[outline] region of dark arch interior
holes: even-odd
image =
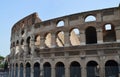
[[[72,62],[70,66],[70,77],[81,77],[81,71],[80,64],[77,62]]]
[[[31,67],[30,63],[27,63],[26,66],[26,77],[30,77],[31,72],[31,68],[29,67]]]
[[[30,67],[30,63],[28,63],[27,62],[26,67]]]
[[[87,66],[97,66],[98,65],[95,61],[91,61],[87,63]]]
[[[114,61],[110,60],[111,61],[107,61],[105,65],[106,66],[118,66],[118,63]]]
[[[56,65],[56,77],[61,77],[65,76],[65,71],[64,64],[62,62],[58,62]]]
[[[105,65],[105,76],[108,77],[119,77],[118,74],[119,74],[119,70],[118,63],[112,60],[108,61],[107,61]]]
[[[86,36],[86,44],[92,44],[97,43],[97,38],[96,29],[93,27],[88,27],[85,32]]]
[[[31,53],[30,43],[30,39],[32,38],[28,37],[27,39],[28,49],[28,55],[32,54]]]
[[[56,66],[60,67],[58,66],[63,66],[65,65],[61,62],[57,63]]]
[[[20,77],[23,77],[23,64],[21,62],[20,67]]]
[[[28,37],[27,40],[27,44],[30,44],[30,37]]]
[[[97,68],[98,64],[94,61],[91,61],[87,63],[87,77],[99,77],[99,68]]]
[[[22,46],[24,42],[24,41],[22,38],[21,43]]]
[[[49,64],[48,62],[44,64],[44,77],[51,77],[51,67],[50,62]]]
[[[39,63],[35,63],[34,66],[40,66],[40,64]]]
[[[51,66],[50,63],[49,64],[48,62],[44,64],[44,68],[45,66],[50,67]]]
[[[40,77],[40,64],[38,62],[34,64],[34,77]]]
[[[81,65],[77,62],[72,62],[70,66],[78,66],[79,67]]]

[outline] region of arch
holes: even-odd
[[[63,31],[59,31],[56,36],[56,40],[58,47],[63,47],[64,45],[64,32]]]
[[[17,39],[16,44],[17,47],[19,45],[19,41]]]
[[[27,39],[26,44],[27,42],[28,49],[27,54],[30,55],[31,54],[31,50],[30,41],[31,37],[29,36]]]
[[[45,37],[45,45],[50,48],[51,46],[51,33],[47,33]]]
[[[16,64],[15,67],[16,65],[15,70],[15,77],[18,77],[18,64],[16,62]]]
[[[46,62],[46,64],[45,62],[43,66],[44,68],[44,77],[51,77],[51,67],[50,63]]]
[[[24,39],[21,40],[21,45],[25,44],[24,43]]]
[[[26,63],[26,77],[31,77],[31,67],[30,63]]]
[[[89,15],[85,17],[85,22],[87,22],[96,21],[96,17],[92,15]]]
[[[38,46],[40,45],[40,35],[36,35],[35,38],[35,45]]]
[[[87,64],[87,77],[99,77],[99,66],[97,62],[93,61],[89,61]]]
[[[57,27],[61,27],[64,26],[64,21],[63,20],[59,20],[57,23]]]
[[[16,55],[19,51],[19,41],[17,39],[16,43],[16,47],[15,50],[16,48],[15,53]]]
[[[23,69],[23,63],[21,63],[20,66],[20,77],[23,77],[23,71],[24,67]]]
[[[72,46],[79,45],[80,45],[80,32],[78,28],[73,28],[70,32],[70,39]]]
[[[97,36],[96,29],[95,28],[90,26],[91,27],[89,27],[85,30],[86,40],[86,44],[92,44],[97,43]]]
[[[64,64],[61,62],[59,62],[57,63],[55,69],[56,67],[56,77],[65,77],[65,71]]]
[[[34,77],[40,77],[40,65],[37,61],[34,65]]]
[[[21,36],[24,36],[25,32],[23,28],[21,31]]]
[[[105,64],[105,76],[108,77],[119,77],[118,74],[119,74],[119,70],[118,63],[116,61],[112,60],[108,60]]]
[[[116,41],[116,35],[114,27],[112,24],[105,24],[103,30],[103,41],[106,42],[112,42]]]
[[[79,67],[81,67],[79,63],[75,61],[71,63],[70,66],[70,77],[81,77],[81,68]]]
[[[15,47],[15,42],[13,42],[13,47]]]
[[[27,37],[27,38],[26,42],[29,46],[30,42],[31,37],[29,37],[31,36]]]

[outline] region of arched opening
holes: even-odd
[[[92,44],[97,43],[97,36],[96,29],[93,27],[89,27],[85,30],[86,38],[86,44]]]
[[[23,77],[23,64],[21,62],[20,67],[20,77]]]
[[[62,21],[58,21],[57,26],[57,27],[61,27],[64,26],[64,21],[60,20]]]
[[[16,64],[15,73],[15,77],[18,77],[18,64]]]
[[[15,54],[17,54],[19,51],[19,41],[17,39],[16,44],[16,49],[15,52],[16,50]]]
[[[50,48],[51,46],[51,33],[47,33],[47,35],[45,37],[45,43],[46,47]]]
[[[27,44],[28,48],[27,46],[28,50],[27,54],[30,55],[31,54],[31,50],[30,39],[32,38],[28,37],[27,40]]]
[[[19,44],[19,41],[17,39],[16,46],[20,45]]]
[[[40,46],[40,35],[36,35],[35,38],[35,44],[36,46]]]
[[[99,66],[95,61],[91,61],[87,63],[87,77],[99,77]]]
[[[15,42],[13,42],[13,47],[15,47]]]
[[[65,77],[65,71],[64,64],[62,62],[58,62],[56,65],[56,77]]]
[[[87,22],[96,21],[96,17],[92,15],[90,15],[85,18],[85,22]]]
[[[34,77],[40,77],[40,64],[38,62],[34,64]]]
[[[112,42],[116,41],[116,34],[114,28],[115,27],[110,24],[106,24],[105,26],[104,24],[103,33],[103,41],[106,42]]]
[[[105,65],[105,77],[120,77],[118,76],[119,72],[118,63],[112,60],[110,60],[106,62]]]
[[[81,77],[81,71],[80,64],[77,62],[72,62],[70,66],[70,77]]]
[[[22,29],[21,32],[21,36],[24,37],[25,33],[24,29]]]
[[[26,66],[26,77],[31,77],[31,67],[30,63],[27,63]]]
[[[24,40],[22,38],[21,43],[21,48],[24,49]]]
[[[70,33],[70,39],[72,46],[79,45],[80,45],[80,33],[79,29],[75,28],[76,29],[72,29]]]
[[[51,67],[50,63],[46,62],[44,65],[44,77],[51,77]]]
[[[57,33],[56,40],[58,47],[63,47],[64,45],[64,33],[65,32],[61,31]]]

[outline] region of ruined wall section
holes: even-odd
[[[84,45],[92,43],[100,44],[104,42],[106,42],[111,41],[111,39],[108,38],[111,37],[109,34],[112,33],[112,37],[114,37],[116,38],[112,38],[112,41],[113,42],[120,42],[120,36],[119,31],[120,33],[120,26],[120,7],[116,7],[114,8],[110,8],[106,9],[96,10],[85,12],[69,15],[48,20],[44,21],[41,21],[38,17],[36,13],[30,15],[24,18],[15,24],[12,29],[11,40],[11,51],[15,51],[14,52],[22,50],[25,51],[30,54],[34,51],[36,47],[30,45],[36,44],[37,48],[43,49],[44,48],[49,48],[62,47],[66,47],[76,45]],[[113,29],[109,30],[105,30],[105,26],[106,24],[111,25],[109,26]],[[87,21],[87,18],[90,16],[94,17],[94,20],[90,21],[92,20]],[[73,32],[74,29],[78,29],[79,30],[79,34],[74,35],[76,31]],[[62,22],[62,25],[60,24],[61,25],[58,24]],[[91,39],[90,36],[94,36]],[[97,33],[95,34],[93,35],[93,33]],[[49,34],[48,36],[46,35]],[[95,37],[96,39],[93,38]],[[57,39],[58,41],[55,40]],[[71,41],[74,40],[76,41]],[[92,33],[91,31],[92,29]],[[63,37],[60,37],[61,36]],[[92,39],[92,42],[91,41]],[[47,43],[49,44],[46,44]]]
[[[26,41],[23,39],[26,39],[26,36],[27,38],[30,33],[31,35],[30,31],[31,32],[33,25],[34,24],[42,21],[41,20],[40,18],[39,18],[37,13],[34,13],[30,15],[25,17],[16,23],[12,28],[11,36],[11,40],[12,44],[11,42],[11,47],[13,47],[11,51],[16,52],[16,53],[20,51],[20,49],[21,51],[20,46],[22,42],[21,40],[22,40]]]

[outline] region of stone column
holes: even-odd
[[[70,36],[69,32],[65,32],[64,38],[65,36],[64,41],[66,47],[70,46]]]
[[[81,30],[80,33],[80,45],[85,45],[86,44],[85,31]]]
[[[55,77],[55,67],[52,67],[51,72],[51,77]]]
[[[40,64],[40,77],[44,77],[44,73],[43,64]]]
[[[70,77],[70,71],[69,66],[65,66],[65,77]]]
[[[45,39],[42,35],[40,38],[41,43],[40,41],[40,49],[46,48],[45,47]]]
[[[65,25],[64,23],[65,27],[67,27],[69,26],[69,22],[68,18],[65,18]]]
[[[84,22],[84,17],[83,16],[79,16],[79,20],[80,24],[83,24]]]
[[[97,13],[96,21],[99,22],[103,21],[102,20],[102,18],[101,13]]]
[[[86,66],[82,66],[81,71],[81,77],[87,77],[87,70]]]
[[[80,60],[81,64],[81,77],[87,77],[87,71],[86,62],[85,64],[86,59],[85,56],[81,56],[81,62]],[[85,55],[85,54],[83,50],[81,54],[84,55]]]
[[[34,38],[35,38],[33,34],[30,41],[31,43],[31,52],[32,56],[31,54],[31,60],[34,56],[34,52],[35,44]]]
[[[100,57],[100,62],[99,67],[100,65],[99,72],[99,76],[101,77],[105,77],[105,66],[104,61],[105,57],[103,56]]]
[[[24,68],[23,71],[23,76],[26,77],[26,65],[24,65],[23,68]]]
[[[98,29],[97,32],[97,40],[98,44],[103,43],[103,34],[102,29]]]
[[[116,33],[116,41],[119,42],[120,42],[120,27],[116,27],[115,29]]]
[[[25,40],[24,45],[24,60],[25,60],[28,50],[28,45]]]
[[[52,33],[51,36],[52,40],[51,41],[51,47],[53,48],[57,46],[56,41],[56,37],[54,33]]]

